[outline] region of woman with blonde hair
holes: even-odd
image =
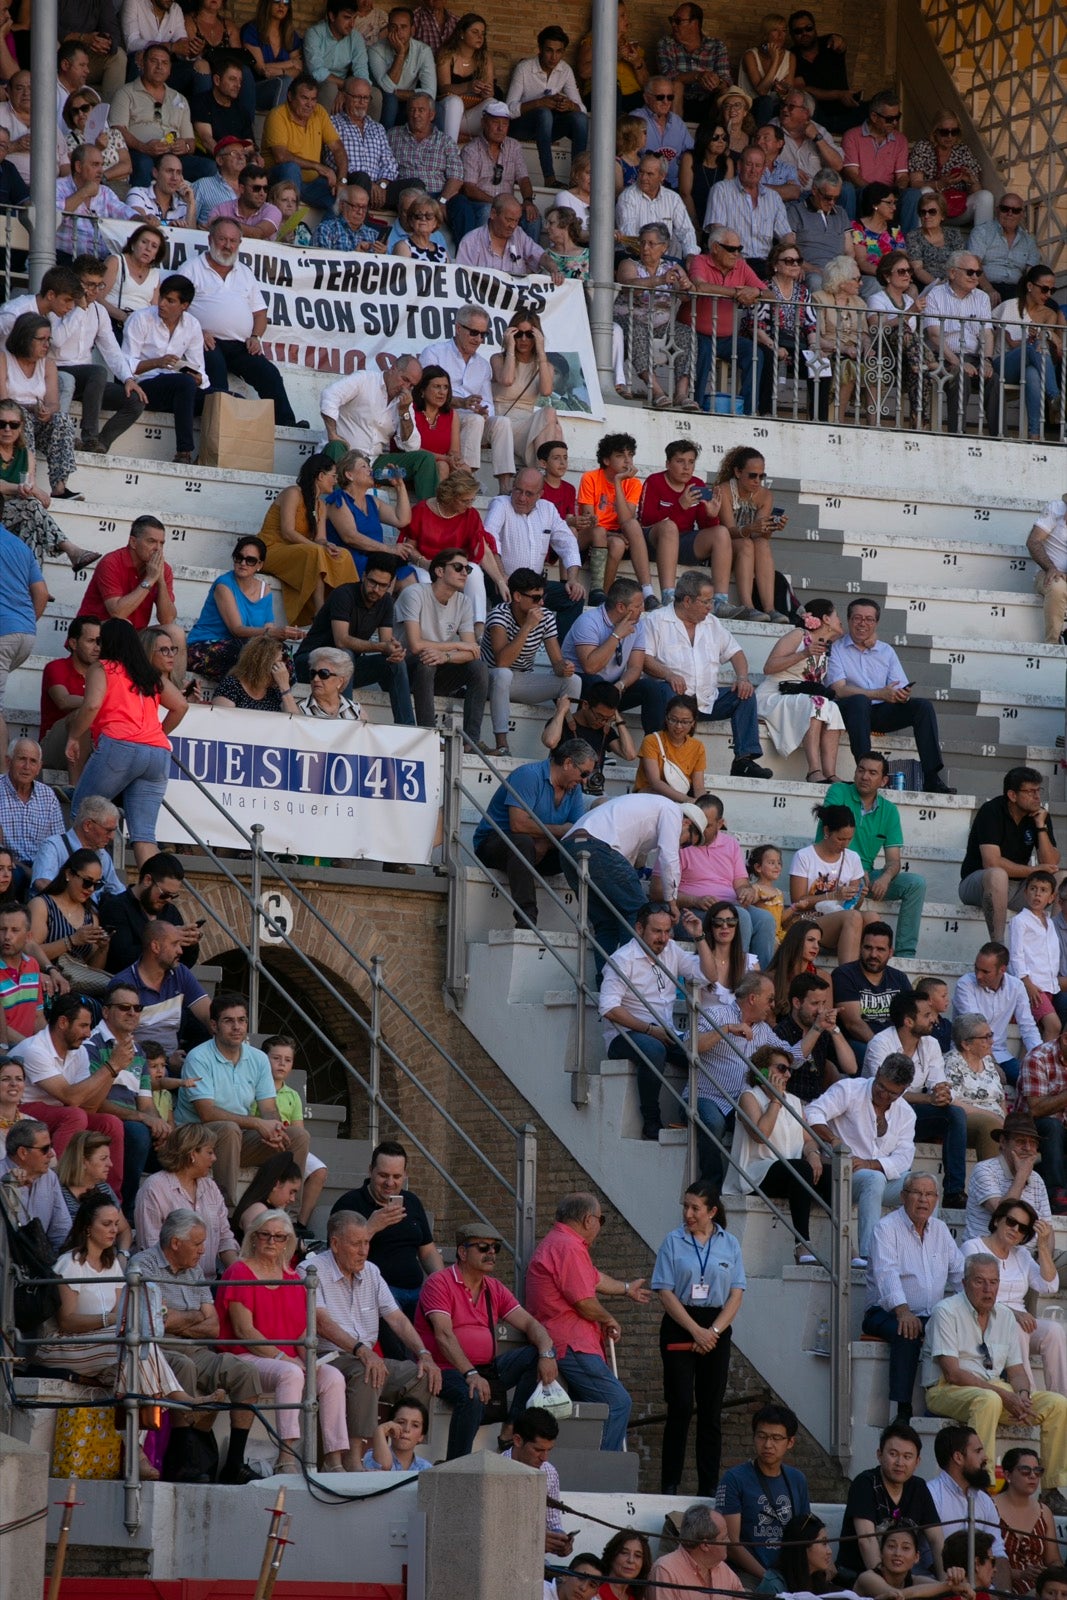
[[[555,373],[547,355],[541,319],[535,311],[518,310],[511,318],[505,332],[502,351],[490,357],[495,408],[498,416],[506,416],[511,420],[516,462],[520,466],[537,466],[537,448],[544,442],[564,440],[556,409],[545,402],[552,397]]]
[[[110,1151],[111,1137],[106,1133],[84,1128],[72,1138],[58,1161],[57,1173],[66,1205],[73,1220],[82,1201],[90,1194],[103,1195],[109,1203],[121,1209],[121,1201],[108,1181],[112,1163]],[[128,1222],[122,1216],[117,1235],[118,1248],[128,1253],[132,1245],[133,1235]]]
[[[811,296],[818,315],[819,350],[827,357],[832,374],[818,381],[817,409],[820,420],[846,421],[849,417],[849,409],[859,378],[860,360],[864,349],[866,333],[866,303],[860,294],[861,270],[852,255],[843,254],[832,258],[823,269],[822,287]]]
[[[211,703],[214,707],[300,714],[291,690],[289,668],[281,643],[267,635],[249,639],[242,648],[234,668],[220,680]]]
[[[436,495],[414,507],[409,531],[405,540],[397,545],[397,554],[416,569],[418,582],[431,583],[430,563],[440,550],[451,549],[462,551],[474,566],[464,590],[473,605],[476,637],[480,640],[487,614],[486,595],[483,568],[502,592],[507,589],[507,580],[498,556],[488,543],[481,517],[473,505],[480,492],[480,485],[473,473],[464,468],[454,470],[440,484]]]
[[[212,1276],[217,1257],[227,1264],[237,1258],[238,1245],[230,1226],[225,1198],[211,1174],[216,1160],[216,1132],[210,1124],[190,1123],[175,1128],[155,1153],[161,1170],[146,1177],[138,1191],[135,1204],[135,1227],[139,1247],[148,1248],[158,1243],[162,1222],[171,1211],[180,1208],[193,1209],[201,1218],[207,1231],[203,1261],[206,1275]]]
[[[760,126],[777,115],[783,97],[793,85],[797,70],[795,54],[787,47],[788,28],[786,15],[779,13],[767,13],[759,20],[760,43],[743,52],[739,65],[738,86],[752,98],[755,122]]]
[[[434,263],[445,263],[451,259],[447,246],[441,240],[445,223],[445,211],[438,200],[418,189],[410,189],[403,192],[398,209],[398,223],[402,233],[390,247],[393,255]]]
[[[494,63],[487,44],[487,27],[484,17],[475,13],[465,13],[459,19],[451,35],[436,57],[438,106],[437,125],[451,141],[457,142],[461,131],[473,136],[480,133],[483,104],[494,97]]]

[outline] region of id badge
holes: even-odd
[[[690,1296],[691,1304],[696,1305],[708,1304],[710,1297],[710,1286],[705,1282],[699,1282],[692,1285]]]

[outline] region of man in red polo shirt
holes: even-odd
[[[127,546],[104,555],[97,564],[78,612],[78,616],[119,617],[128,620],[138,631],[150,625],[154,608],[157,622],[165,628],[179,651],[171,677],[179,685],[184,682],[186,667],[186,638],[184,629],[177,625],[173,570],[163,559],[166,534],[164,525],[152,515],[144,514],[132,523]]]
[[[705,412],[711,411],[711,403],[706,393],[714,357],[732,361],[734,354],[734,333],[737,308],[751,308],[760,297],[766,286],[741,257],[742,245],[738,234],[724,225],[714,224],[707,229],[707,253],[691,258],[688,273],[699,297],[696,308],[697,352],[696,398]],[[740,390],[745,414],[752,414],[765,352],[752,339],[736,337],[736,357],[740,371]]]
[[[612,1314],[601,1305],[597,1295],[624,1296],[642,1305],[651,1298],[642,1278],[623,1282],[601,1272],[591,1261],[590,1246],[599,1236],[604,1220],[598,1199],[590,1193],[579,1192],[565,1196],[557,1207],[555,1225],[534,1251],[526,1276],[526,1297],[532,1312],[547,1328],[556,1349],[560,1373],[573,1399],[608,1404],[601,1446],[602,1450],[623,1450],[632,1400],[605,1360],[603,1339],[619,1340],[622,1331]]]
[[[99,660],[100,620],[97,616],[79,615],[72,622],[67,637],[64,656],[48,662],[42,673],[40,716],[40,736],[44,767],[53,768],[66,766],[67,727],[70,715],[80,707],[84,696],[86,675],[89,667]],[[77,769],[70,768],[71,783],[76,784],[88,753],[87,747]]]

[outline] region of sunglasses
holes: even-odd
[[[472,573],[473,568],[471,564],[459,562],[451,562],[448,565],[451,570],[468,574]]]
[[[898,112],[894,114],[881,113],[881,120],[888,124],[894,125],[900,123],[902,114]]]
[[[480,330],[461,325],[469,337],[480,340],[485,340],[488,336],[488,330]]]
[[[981,268],[960,268],[956,269],[964,275],[971,277],[975,277],[979,276],[981,272]]]
[[[0,430],[6,430],[17,431],[21,428],[22,424],[20,420],[8,420],[0,419]]]
[[[109,1008],[121,1012],[131,1014],[141,1014],[145,1008],[143,1004],[138,1003],[120,1002],[113,1001],[109,1003]]]
[[[499,162],[494,165],[492,172],[492,182],[498,184],[502,181],[504,169],[503,163]]]
[[[257,553],[255,554],[238,554],[233,557],[233,564],[248,565],[258,565],[262,559]]]
[[[668,93],[666,94],[656,94],[651,97],[654,102],[672,102],[674,98],[673,93]]]
[[[42,1145],[36,1145],[30,1148],[39,1153],[51,1153],[53,1149],[52,1141],[50,1141]]]
[[[314,669],[308,674],[311,681],[321,680],[326,681],[336,675],[329,669]]]
[[[533,338],[534,334],[532,329],[515,329],[515,338]]]
[[[1019,206],[1013,206],[1002,204],[998,208],[1002,213],[1018,215],[1022,214],[1023,207]]]
[[[490,1254],[494,1254],[498,1253],[501,1247],[498,1241],[491,1242],[469,1242],[468,1247],[475,1249],[482,1253]]]
[[[536,603],[541,603],[544,599],[544,591],[539,592],[520,592],[522,596]]]
[[[97,889],[102,881],[102,877],[93,877],[74,871],[71,876],[81,882],[83,886],[89,889]]]
[[[175,901],[178,897],[178,893],[170,891],[159,890],[157,897],[161,903],[167,903]]]
[[[1034,283],[1030,286],[1039,293],[1048,295],[1054,291],[1055,285],[1051,283]]]
[[[939,207],[920,208],[919,213],[920,216],[935,216],[940,215]]]
[[[961,132],[958,125],[953,127],[942,127],[934,130],[936,134],[948,136],[956,136]]]
[[[729,253],[740,253],[742,249],[741,244],[735,245],[720,243],[716,244],[718,248]]]
[[[1015,1230],[1028,1234],[1032,1231],[1031,1226],[1028,1219],[1022,1219],[1011,1216],[1007,1216],[1001,1219],[1005,1225]]]
[[[802,260],[798,257],[780,257],[778,265],[800,265]]]
[[[713,928],[736,928],[738,925],[738,920],[734,918],[717,918],[712,921]]]
[[[727,137],[726,132],[717,131],[711,135],[709,142],[725,142]]]

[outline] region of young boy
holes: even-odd
[[[938,1018],[932,1037],[945,1054],[953,1047],[951,1018],[949,1014],[951,1001],[948,983],[943,979],[935,977],[924,977],[915,987],[915,992],[918,998],[928,1000]]]
[[[372,1437],[371,1447],[363,1458],[363,1469],[370,1471],[409,1471],[420,1472],[431,1467],[434,1463],[415,1453],[417,1446],[425,1440],[429,1426],[429,1416],[426,1408],[419,1400],[402,1400],[394,1407],[391,1420],[377,1427]]]
[[[783,1528],[790,1519],[810,1511],[808,1484],[803,1472],[785,1462],[786,1455],[793,1449],[800,1422],[790,1408],[774,1403],[759,1408],[752,1416],[754,1459],[726,1470],[720,1481],[714,1506],[724,1518],[729,1542],[728,1562],[747,1585],[760,1582],[767,1568],[775,1565]]]
[[[278,1118],[287,1126],[303,1127],[304,1110],[298,1093],[285,1083],[294,1068],[296,1043],[290,1036],[276,1035],[266,1039],[262,1047],[268,1058],[275,1087],[275,1099]],[[328,1171],[326,1165],[310,1151],[306,1163],[296,1226],[297,1237],[307,1237],[311,1217],[321,1197]]]
[[[647,611],[659,607],[651,585],[648,547],[636,514],[642,491],[642,480],[632,475],[637,442],[632,435],[619,433],[603,436],[597,447],[598,468],[581,476],[577,498],[579,511],[591,511],[596,524],[591,536],[589,562],[592,584],[588,603],[594,607],[602,605],[624,555],[628,552],[635,576],[641,585]]]
[[[1039,870],[1032,873],[1024,888],[1025,908],[1017,913],[1009,925],[1007,935],[1010,958],[1009,971],[1023,983],[1030,1001],[1032,1012],[1046,1042],[1056,1039],[1061,1031],[1059,1019],[1054,1008],[1052,996],[1060,991],[1059,964],[1059,939],[1048,912],[1056,893],[1056,879],[1051,871]]]
[[[147,1040],[141,1046],[141,1052],[146,1062],[148,1075],[151,1081],[153,1105],[159,1118],[173,1128],[174,1124],[173,1107],[173,1095],[167,1084],[169,1077],[167,1057],[164,1046],[156,1040]]]

